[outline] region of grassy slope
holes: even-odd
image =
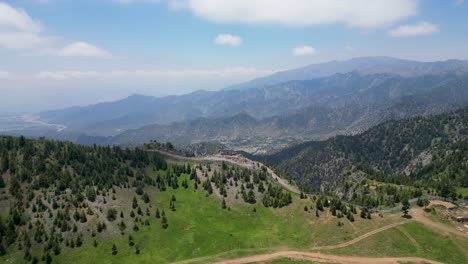
[[[352,225],[346,220],[341,220],[346,223],[342,228],[337,227],[337,219],[323,216],[317,220],[314,214],[304,212],[303,207],[313,203],[309,200],[300,200],[295,197],[294,204],[288,207],[279,209],[264,208],[260,205],[253,206],[241,204],[235,205],[230,211],[221,209],[221,199],[214,197],[206,197],[203,191],[195,191],[192,186],[186,190],[181,188],[160,193],[152,190],[148,190],[152,197],[153,211],[156,206],[160,208],[165,207],[169,223],[169,229],[163,230],[158,219],[151,217],[151,226],[142,228],[132,236],[141,249],[141,255],[136,255],[133,248],[128,246],[127,235],[123,236],[117,235],[114,239],[101,242],[95,250],[89,242],[82,248],[63,253],[57,258],[62,262],[88,263],[92,260],[98,258],[101,263],[161,263],[213,255],[229,251],[231,254],[224,254],[219,258],[250,254],[284,246],[297,249],[306,249],[312,245],[338,243],[349,240],[359,234],[388,223],[382,219],[375,219],[375,221],[359,220]],[[177,197],[176,207],[177,211],[173,212],[168,209],[169,200],[173,193]],[[111,256],[112,243],[116,243],[118,250],[117,256]],[[127,233],[134,233],[127,228]],[[254,206],[257,211],[253,212]]]
[[[62,246],[62,253],[58,256],[53,256],[54,262],[65,263],[89,263],[97,261],[101,263],[165,263],[194,258],[207,257],[211,260],[229,258],[266,252],[276,249],[288,249],[307,250],[313,246],[339,244],[382,226],[399,221],[403,221],[399,214],[387,215],[383,218],[376,216],[371,220],[362,219],[356,214],[356,221],[352,223],[345,219],[332,218],[328,211],[322,212],[320,218],[315,217],[315,210],[304,212],[304,206],[315,204],[310,200],[301,200],[295,197],[292,205],[279,209],[265,208],[261,205],[228,204],[232,209],[221,210],[221,198],[213,196],[206,197],[205,192],[193,190],[191,182],[189,189],[180,188],[176,190],[169,189],[161,193],[148,186],[146,190],[151,196],[151,209],[150,226],[139,225],[140,232],[132,232],[133,221],[126,217],[127,228],[124,236],[120,235],[116,228],[109,226],[107,232],[97,236],[98,248],[93,248],[90,234],[85,232],[84,247],[71,249]],[[418,252],[399,229],[392,229],[373,236],[354,245],[326,253],[373,256],[418,256],[437,259],[448,260],[453,263],[463,259],[462,247],[468,248],[468,242],[455,238],[443,237],[417,224],[406,224],[402,226],[423,246]],[[109,201],[108,206],[123,210],[127,217],[130,211],[133,192],[117,190],[117,201]],[[170,227],[166,230],[161,228],[160,220],[154,217],[155,208],[165,209]],[[128,234],[132,234],[134,240],[141,250],[141,254],[135,254],[135,248],[128,245]],[[14,262],[22,262],[23,251],[4,258]],[[177,199],[175,213],[169,210],[169,200],[174,193]],[[115,243],[119,252],[115,257],[111,253],[111,247]],[[33,255],[40,256],[41,251],[39,248]],[[344,226],[337,227],[338,221],[344,222]],[[144,212],[147,206],[140,201]],[[202,259],[198,263],[206,263],[206,259]],[[443,243],[433,244],[440,239]],[[257,211],[253,212],[254,206]]]
[[[256,206],[257,212],[253,212],[253,206],[239,205],[229,211],[221,209],[221,200],[205,196],[205,192],[199,191],[194,192],[191,184],[188,190],[181,188],[160,193],[148,188],[147,192],[151,194],[152,214],[153,216],[156,207],[165,209],[169,224],[169,228],[165,231],[161,227],[160,220],[152,216],[150,226],[140,226],[140,231],[136,233],[130,230],[133,225],[128,222],[125,236],[116,235],[110,240],[103,241],[94,249],[89,241],[83,248],[63,252],[58,258],[62,262],[75,261],[75,263],[86,263],[98,257],[102,263],[161,263],[209,255],[241,248],[268,248],[284,244],[300,247],[310,244],[310,236],[306,235],[304,217],[282,218],[278,221],[274,220],[283,212]],[[133,235],[135,242],[140,246],[141,254],[136,256],[133,248],[127,245],[129,232]],[[176,212],[170,211],[168,207],[172,193],[177,197]],[[118,252],[117,256],[111,256],[111,247],[114,242],[117,246]],[[132,196],[128,194],[127,201],[131,201]],[[299,235],[286,236],[290,233]]]
[[[368,256],[378,257],[389,256],[399,257],[412,256],[427,258],[437,260],[446,263],[468,263],[468,240],[459,237],[442,235],[416,222],[409,222],[399,227],[388,230],[370,237],[353,245],[344,248],[326,251],[327,254]],[[407,237],[407,235],[413,238],[413,241]]]
[[[194,191],[191,182],[189,189],[180,188],[176,190],[170,188],[165,192],[159,192],[149,187],[145,190],[151,195],[150,226],[139,225],[140,232],[132,232],[133,222],[128,216],[131,208],[131,201],[134,194],[130,191],[117,190],[117,201],[108,201],[108,207],[115,207],[118,211],[122,210],[127,217],[125,235],[121,236],[116,228],[109,226],[106,232],[97,236],[98,248],[93,248],[90,233],[85,231],[84,247],[72,249],[63,246],[60,256],[53,256],[54,261],[64,262],[87,263],[97,260],[101,263],[163,263],[206,256],[211,256],[229,251],[229,253],[220,255],[219,258],[247,255],[282,247],[305,250],[312,246],[340,243],[396,220],[392,218],[375,218],[371,221],[363,220],[356,216],[356,222],[351,223],[344,219],[340,220],[346,224],[341,227],[337,227],[338,219],[327,216],[328,212],[321,213],[321,217],[317,219],[313,210],[305,213],[303,207],[313,205],[312,200],[301,200],[295,197],[292,205],[280,209],[266,208],[261,205],[227,204],[233,208],[229,211],[221,209],[221,198],[213,196],[207,197],[203,191]],[[166,231],[161,228],[160,220],[154,217],[155,208],[165,209],[170,227]],[[141,251],[141,255],[136,255],[134,247],[128,246],[128,234],[132,234]],[[176,212],[170,211],[168,207],[172,193],[177,197]],[[10,259],[21,261],[24,252],[20,251],[18,253],[8,256],[3,260]],[[118,255],[112,256],[111,250],[113,242],[117,245]],[[37,256],[41,256],[41,248],[32,253]],[[140,201],[144,212],[147,205]],[[180,182],[185,177],[180,177]],[[254,206],[257,211],[253,212]],[[120,221],[119,217],[115,224]]]
[[[457,190],[457,194],[460,194],[464,197],[468,197],[468,188],[458,188]]]

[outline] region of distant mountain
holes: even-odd
[[[202,115],[201,111],[191,106],[191,100],[197,98],[197,92],[188,97],[184,97],[172,96],[161,98],[139,95],[133,95],[124,99],[112,102],[101,103],[93,105],[81,107],[74,107],[61,110],[55,110],[40,113],[40,118],[50,123],[54,123],[63,124],[73,130],[86,130],[89,134],[96,135],[113,135],[128,129],[140,127],[152,123],[164,123],[190,119]]]
[[[245,100],[244,107],[237,110],[243,112],[233,116],[212,118],[200,118],[168,124],[155,124],[124,132],[112,138],[113,144],[123,144],[127,142],[142,143],[152,140],[163,142],[167,141],[186,144],[205,141],[219,141],[227,146],[253,152],[277,149],[298,141],[324,139],[341,134],[358,134],[378,124],[389,120],[405,118],[421,115],[437,114],[468,105],[468,75],[459,76],[451,74],[422,76],[406,78],[394,75],[380,74],[362,76],[356,73],[348,73],[307,81],[291,81],[283,84],[247,90],[227,91],[222,93],[235,93]],[[230,106],[232,111],[236,106]]]
[[[419,117],[388,122],[379,125],[361,134],[354,136],[338,136],[322,142],[309,142],[285,149],[273,155],[257,157],[259,159],[275,166],[303,185],[315,190],[330,191],[336,191],[339,187],[348,188],[359,181],[353,177],[357,175],[388,182],[434,187],[440,190],[451,186],[468,187],[467,167],[468,161],[468,107],[458,111],[434,116]]]
[[[343,61],[333,61],[324,63],[314,64],[300,68],[278,72],[266,77],[258,78],[254,80],[227,88],[228,90],[233,89],[243,89],[264,87],[293,80],[308,80],[331,76],[340,73],[358,72],[361,75],[369,75],[383,73],[397,75],[404,77],[412,77],[424,75],[445,74],[447,73],[462,74],[468,73],[468,61],[452,60],[433,62],[422,62],[385,57],[361,57]]]
[[[353,82],[342,77],[348,76],[355,79],[359,77],[374,76],[380,74],[398,77],[410,77],[448,75],[460,76],[468,73],[468,61],[451,60],[442,62],[419,62],[383,57],[367,57],[343,61],[337,61],[320,64],[316,64],[293,70],[281,72],[224,90],[217,92],[198,91],[187,95],[157,98],[148,96],[134,95],[118,101],[102,103],[88,106],[49,111],[40,113],[40,118],[49,123],[64,125],[73,130],[81,130],[90,135],[115,135],[125,130],[137,128],[151,124],[168,124],[202,117],[209,118],[229,117],[244,112],[261,119],[278,115],[292,113],[315,104],[319,100],[323,102],[333,100],[334,97],[344,96],[342,86],[339,82]],[[295,92],[301,89],[310,90],[310,96],[303,97],[304,92]],[[370,83],[363,83],[362,90],[371,88]],[[249,92],[243,91],[244,88],[252,88]],[[361,85],[358,81],[350,85]],[[306,80],[310,82],[296,82]],[[318,98],[323,95],[330,96]]]
[[[155,97],[136,95],[117,101],[40,113],[40,119],[46,123],[62,125],[68,128],[61,131],[41,131],[41,135],[57,138],[68,138],[74,142],[124,144],[129,142],[141,143],[151,140],[180,142],[185,144],[206,141],[219,141],[227,146],[253,152],[271,151],[288,145],[306,140],[326,139],[335,135],[360,133],[380,123],[393,119],[440,113],[463,107],[468,104],[468,62],[455,60],[440,62],[417,62],[384,57],[368,57],[313,65],[298,69],[279,73],[229,89],[215,92],[200,91],[181,96]]]

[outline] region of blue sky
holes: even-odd
[[[460,0],[326,0],[79,0],[0,0],[0,88],[3,95],[0,99],[0,111],[30,111],[118,99],[133,93],[140,93],[158,96],[187,93],[199,89],[214,90],[280,70],[298,67],[313,63],[363,56],[389,56],[426,61],[452,59],[468,59],[468,4]]]

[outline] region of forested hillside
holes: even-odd
[[[204,193],[206,197],[215,196],[219,203],[219,210],[230,210],[231,205],[240,204],[256,205],[275,208],[289,205],[292,201],[291,194],[269,180],[270,176],[266,170],[260,167],[250,170],[223,164],[209,164],[168,163],[158,154],[137,149],[132,150],[115,147],[82,146],[69,143],[44,140],[29,140],[22,137],[0,137],[0,255],[21,252],[23,260],[35,262],[40,259],[48,263],[64,250],[71,250],[85,245],[97,247],[100,243],[114,237],[128,236],[130,247],[135,245],[132,236],[141,229],[157,223],[157,229],[165,230],[172,227],[168,211],[176,213],[179,202],[173,193],[167,203],[158,199],[170,190],[182,189],[189,193],[199,192]],[[118,254],[114,244],[112,248],[112,255]],[[134,250],[139,254],[140,250],[137,245]]]
[[[362,134],[354,136],[338,136],[323,142],[310,142],[287,149],[270,156],[259,158],[273,164],[309,189],[334,192],[344,186],[349,179],[359,175],[366,178],[385,182],[435,188],[439,194],[446,196],[454,194],[455,187],[468,187],[468,181],[468,126],[468,107],[455,112],[433,116],[422,117],[388,122],[377,126]]]

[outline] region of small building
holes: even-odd
[[[457,222],[468,222],[468,215],[463,215],[465,216],[452,216],[452,219]]]

